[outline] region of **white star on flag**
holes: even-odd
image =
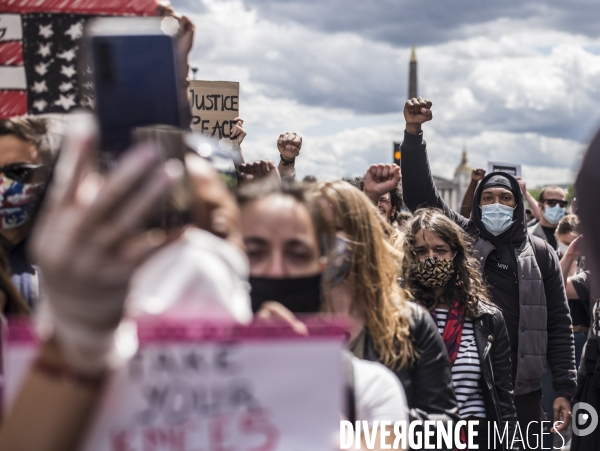
[[[33,107],[37,109],[38,111],[42,111],[46,108],[48,104],[45,100],[41,99],[34,102],[33,103]]]
[[[67,96],[60,94],[59,99],[54,102],[55,106],[56,105],[62,106],[64,110],[67,110],[72,107],[76,105],[76,104],[74,100],[74,94],[68,95]]]
[[[46,84],[46,80],[42,80],[41,82],[34,82],[32,87],[31,89],[35,92],[39,94],[40,93],[48,91],[47,85]]]
[[[52,24],[50,24],[45,26],[39,25],[39,30],[38,34],[43,36],[43,37],[47,39],[53,35],[54,33],[52,29]]]
[[[71,82],[64,82],[60,84],[59,89],[61,92],[65,92],[70,90],[73,89],[73,83]]]
[[[50,55],[51,54],[50,47],[51,43],[47,43],[45,44],[40,44],[40,45],[37,52],[39,54],[43,57],[46,57]]]
[[[39,63],[38,65],[34,66],[34,70],[41,76],[45,75],[48,71],[48,64],[50,63]]]
[[[93,109],[95,106],[95,101],[92,97],[88,96],[85,96],[81,103],[82,106],[88,106]]]
[[[58,54],[57,55],[58,58],[64,59],[68,61],[69,62],[76,58],[75,48],[73,48],[69,50],[66,50]]]
[[[82,36],[83,28],[83,24],[82,22],[78,22],[74,24],[65,32],[65,34],[70,36],[72,40],[76,40]]]
[[[61,74],[62,74],[70,78],[74,76],[76,72],[76,71],[73,66],[74,65],[67,66],[63,66],[65,65],[61,66]]]

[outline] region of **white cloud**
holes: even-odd
[[[297,131],[304,135],[304,149],[298,161],[299,176],[311,173],[321,178],[335,178],[362,173],[370,163],[391,161],[393,140],[401,140],[403,127],[401,109],[407,89],[409,47],[373,40],[374,32],[332,31],[299,21],[282,21],[260,13],[240,0],[222,1],[204,0],[201,14],[194,14],[193,3],[188,7],[197,29],[192,65],[199,67],[198,78],[239,81],[241,85],[240,113],[245,118],[249,135],[244,145],[246,158],[278,158],[275,142],[280,132]],[[420,92],[434,101],[434,121],[424,127],[434,173],[450,178],[459,161],[463,143],[467,143],[472,164],[483,165],[489,160],[504,160],[523,164],[530,186],[550,182],[567,182],[573,179],[582,149],[600,120],[600,54],[600,39],[562,28],[556,29],[539,18],[556,17],[551,10],[540,17],[513,18],[501,17],[491,20],[458,25],[453,38],[418,48]],[[306,3],[305,8],[317,8],[314,3]]]

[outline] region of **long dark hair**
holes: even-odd
[[[443,298],[447,301],[455,299],[465,306],[466,315],[474,320],[478,315],[478,307],[480,302],[493,305],[478,262],[470,254],[473,243],[471,239],[461,228],[443,214],[441,210],[429,208],[416,210],[414,217],[407,225],[405,229],[405,258],[403,267],[405,283],[417,302],[429,309],[435,307],[437,301],[432,289],[425,287],[418,283],[414,277],[412,268],[417,259],[413,252],[416,235],[421,231],[428,230],[436,234],[449,245],[455,257],[453,258],[454,274],[444,287]]]
[[[0,306],[0,313],[4,312],[9,316],[26,316],[30,314],[30,309],[29,307],[11,281],[9,273],[10,270],[8,260],[4,252],[0,248],[0,292],[4,293],[5,301],[4,307]]]

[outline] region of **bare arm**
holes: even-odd
[[[245,161],[242,150],[241,145],[242,142],[246,136],[247,133],[243,127],[244,121],[241,117],[237,117],[233,119],[236,121],[236,125],[231,129],[230,135],[230,139],[237,139],[237,143],[239,147],[240,160],[239,163],[244,163]]]
[[[539,207],[538,203],[529,192],[526,189],[525,194],[525,198],[527,201],[529,205],[533,215],[537,220],[540,220],[541,216],[541,211]]]
[[[98,386],[70,383],[59,377],[52,377],[43,372],[34,370],[27,377],[10,413],[4,421],[0,430],[0,449],[13,450],[58,451],[74,450],[80,442],[100,398],[100,388],[106,376],[105,372],[96,375]],[[49,341],[44,344],[40,352],[40,358],[59,367],[67,367],[65,360],[55,342]],[[35,433],[31,433],[31,425],[35,425]]]
[[[302,145],[302,137],[296,133],[287,132],[282,134],[281,134],[277,142],[277,146],[280,153],[280,161],[278,167],[278,171],[282,178],[295,178],[295,160],[299,155]]]
[[[572,281],[568,278],[565,284],[565,286],[566,294],[568,299],[579,299],[579,296],[573,285]]]
[[[463,198],[460,210],[460,214],[466,218],[470,218],[476,189],[479,182],[485,175],[485,169],[477,168],[473,170],[471,176],[471,181],[467,189]]]
[[[577,266],[576,264],[577,260],[582,254],[581,250],[582,236],[578,236],[570,245],[565,254],[560,262],[561,269],[567,297],[567,299],[579,299],[579,295],[575,289],[573,284],[569,279],[577,273]]]
[[[581,250],[582,236],[578,236],[570,245],[560,263],[563,280],[567,293],[567,299],[578,299],[579,297],[574,289],[573,284],[568,281],[569,277],[575,275],[577,271],[576,261],[582,255]]]
[[[528,203],[535,219],[540,220],[541,216],[541,211],[539,207],[538,203],[533,197],[527,189],[525,181],[521,177],[517,177],[517,179],[523,195],[525,199]]]

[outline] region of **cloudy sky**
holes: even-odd
[[[597,0],[504,0],[500,3],[477,0],[455,0],[428,2],[413,0],[172,0],[175,7],[192,18],[197,29],[191,64],[198,67],[198,79],[239,81],[241,86],[240,113],[246,121],[248,136],[243,146],[246,160],[261,158],[277,159],[276,140],[281,132],[296,131],[305,138],[297,169],[299,175],[313,174],[322,180],[362,174],[371,163],[392,162],[392,142],[402,140],[404,126],[402,108],[407,96],[408,68],[411,44],[417,46],[419,94],[433,101],[434,120],[424,127],[434,174],[451,179],[465,144],[472,166],[486,166],[488,160],[521,163],[530,187],[546,183],[571,183],[577,170],[582,151],[600,122],[600,10]]]

